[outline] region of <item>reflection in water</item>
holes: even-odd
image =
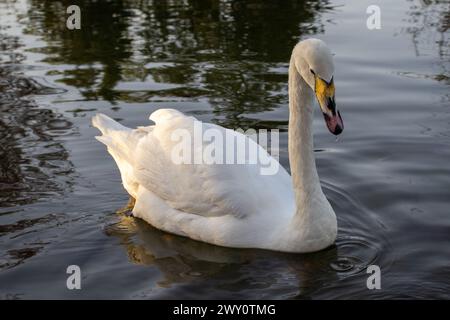
[[[68,159],[68,154],[61,142],[57,141],[54,137],[73,133],[72,124],[61,116],[48,109],[38,108],[32,101],[23,97],[32,94],[46,94],[58,92],[31,79],[15,74],[21,68],[17,64],[22,58],[11,53],[19,47],[17,38],[6,36],[0,33],[0,46],[2,50],[0,58],[0,188],[0,216],[13,214],[19,211],[18,207],[44,199],[48,201],[70,190],[72,183],[73,166]],[[43,244],[38,241],[31,245],[12,239],[16,246],[6,245],[0,257],[0,269],[13,267],[34,256],[43,248]],[[0,225],[0,237],[9,237],[14,238],[20,234],[28,232],[36,226],[44,226],[55,220],[55,215],[49,214],[42,216],[32,212],[25,219],[12,223]]]
[[[241,115],[279,107],[286,102],[286,96],[279,93],[286,89],[287,77],[286,68],[291,48],[304,34],[321,32],[323,27],[317,18],[318,13],[330,9],[327,1],[289,1],[281,3],[277,1],[230,1],[208,0],[159,2],[151,3],[139,1],[78,1],[83,14],[83,25],[89,26],[75,32],[65,29],[64,18],[60,14],[63,10],[65,1],[31,1],[29,32],[43,37],[49,45],[35,50],[46,53],[45,61],[52,64],[74,64],[75,68],[64,71],[59,81],[78,87],[87,100],[101,99],[112,101],[142,102],[207,97],[218,117],[217,121],[226,126],[239,127],[258,126],[256,121],[241,119]]]
[[[407,32],[411,34],[415,49],[416,55],[426,55],[427,51],[437,49],[437,53],[440,58],[447,59],[449,56],[449,44],[448,32],[450,25],[450,5],[448,1],[430,0],[422,0],[417,3],[410,0],[408,1],[412,3],[408,13],[410,17],[409,22],[411,26],[407,28]]]
[[[22,97],[31,94],[44,94],[49,93],[53,91],[28,78],[13,75],[11,68],[6,60],[0,67],[0,117],[0,177],[0,201],[4,207],[29,203],[42,198],[54,196],[70,188],[70,174],[73,170],[66,151],[61,143],[55,141],[52,137],[72,133],[72,124],[60,116],[47,109],[38,108],[32,102]],[[5,52],[11,52],[17,45],[16,39],[0,35],[0,44]]]
[[[411,35],[416,56],[423,56],[431,55],[439,57],[440,63],[439,63],[441,70],[439,74],[430,76],[435,80],[444,82],[450,85],[450,38],[449,34],[450,22],[450,5],[449,1],[429,0],[415,1],[409,0],[412,4],[408,13],[409,17],[408,22],[410,26],[406,28],[406,32]]]
[[[133,263],[156,267],[162,274],[162,278],[158,282],[159,286],[169,288],[174,285],[182,283],[196,289],[216,283],[218,290],[232,294],[244,288],[249,295],[256,294],[261,289],[269,289],[273,286],[282,283],[292,287],[298,298],[305,298],[319,287],[321,283],[333,282],[340,276],[346,275],[335,271],[330,267],[337,262],[337,247],[332,247],[317,253],[311,254],[296,255],[249,249],[234,249],[216,246],[169,234],[156,229],[141,220],[120,215],[118,222],[107,227],[105,231],[108,235],[120,238],[122,244],[126,249],[129,258]]]

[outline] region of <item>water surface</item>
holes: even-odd
[[[155,2],[151,5],[141,1],[76,1],[82,12],[82,30],[72,32],[65,27],[67,1],[0,0],[0,298],[125,298],[148,299],[160,298],[313,299],[450,298],[450,192],[449,23],[450,5],[448,1],[378,1],[382,11],[382,29],[366,29],[366,9],[372,1],[222,1],[212,0]],[[175,108],[201,119],[231,128],[280,129],[281,164],[288,168],[287,141],[288,110],[287,73],[290,52],[297,41],[314,36],[327,42],[335,54],[337,101],[347,127],[338,141],[326,130],[320,112],[316,112],[314,126],[317,164],[322,186],[338,217],[339,233],[336,245],[324,251],[305,255],[286,254],[257,250],[239,250],[216,247],[158,231],[142,221],[115,212],[128,202],[115,163],[94,137],[98,133],[89,123],[94,113],[103,112],[131,127],[149,124],[148,115],[157,108]],[[66,287],[66,268],[73,263],[82,269],[82,291],[69,291]],[[366,267],[372,264],[381,266],[382,290],[368,290]]]

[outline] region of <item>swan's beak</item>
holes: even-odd
[[[335,89],[334,85],[333,78],[328,82],[327,82],[316,75],[315,78],[315,94],[321,109],[324,116],[325,121],[330,132],[335,135],[339,135],[343,131],[344,127],[342,118],[339,112],[336,107],[335,100]]]

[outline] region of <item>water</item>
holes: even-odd
[[[264,1],[169,1],[153,5],[138,1],[79,1],[82,12],[82,31],[70,31],[65,28],[65,1],[0,0],[0,299],[26,298],[234,298],[239,299],[450,298],[450,194],[449,23],[450,6],[449,1],[378,1],[382,11],[382,29],[369,31],[366,27],[366,9],[372,1]],[[287,69],[291,49],[298,40],[312,36],[325,40],[335,53],[337,102],[345,122],[345,131],[337,142],[328,132],[318,111],[314,123],[317,164],[322,186],[338,216],[339,232],[336,245],[324,251],[305,255],[286,254],[257,250],[238,250],[216,247],[158,231],[142,221],[116,213],[128,200],[114,162],[94,137],[98,132],[90,126],[90,118],[97,112],[106,113],[130,127],[148,124],[148,115],[158,108],[177,108],[200,119],[232,128],[280,129],[281,164],[288,168],[287,141]],[[82,269],[82,291],[66,290],[66,268],[73,263]],[[373,263],[381,267],[382,290],[368,290],[366,268]]]

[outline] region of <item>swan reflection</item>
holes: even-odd
[[[131,263],[157,268],[161,275],[157,285],[168,288],[177,284],[183,284],[193,288],[209,287],[213,286],[221,291],[225,297],[235,297],[239,290],[246,288],[248,294],[256,298],[265,294],[276,293],[276,287],[282,283],[284,287],[292,287],[291,294],[287,296],[283,293],[284,298],[294,297],[299,298],[305,298],[328,283],[336,281],[340,274],[331,267],[338,259],[338,248],[334,246],[320,252],[308,254],[288,254],[261,250],[247,249],[235,249],[216,246],[163,232],[138,219],[118,214],[118,221],[106,227],[105,231],[108,235],[119,238],[127,253],[129,259]]]

